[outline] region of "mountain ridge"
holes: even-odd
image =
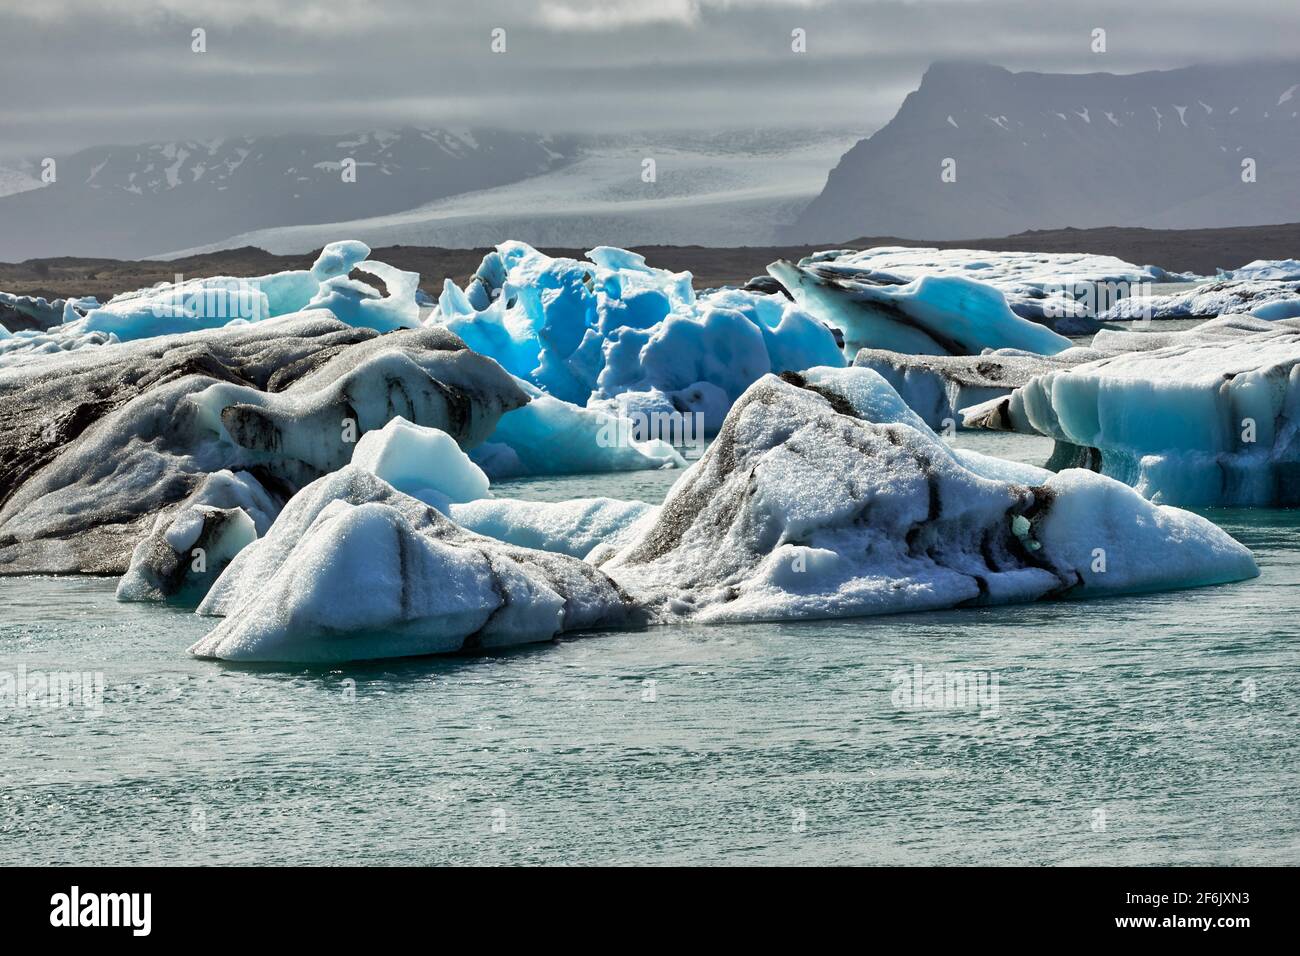
[[[1300,170],[1300,62],[1202,66],[1129,74],[1059,74],[1011,71],[992,64],[942,60],[931,66],[888,124],[853,146],[830,173],[825,187],[781,237],[788,242],[887,234],[910,238],[953,239],[1068,227],[1143,226],[1158,228],[1223,227],[1300,220],[1300,193],[1293,188]],[[1241,160],[1255,159],[1256,182],[1243,183]],[[941,181],[944,160],[954,160],[955,182]]]

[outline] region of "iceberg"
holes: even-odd
[[[430,321],[445,325],[472,348],[497,360],[505,369],[553,397],[577,406],[599,405],[626,393],[655,392],[668,396],[678,412],[703,414],[709,434],[717,430],[727,407],[759,376],[774,371],[844,363],[831,330],[781,296],[730,289],[695,295],[689,273],[673,273],[648,266],[642,256],[612,247],[598,247],[587,253],[587,261],[548,257],[521,242],[506,242],[487,255],[464,290],[447,281]],[[690,395],[704,396],[692,407]]]
[[[1013,293],[1049,292],[1059,289],[1062,284],[1166,283],[1197,279],[1189,273],[1171,273],[1157,266],[1140,266],[1112,256],[1083,253],[1056,253],[900,246],[880,246],[862,250],[833,250],[814,254],[802,261],[823,264],[845,274],[874,274],[900,282],[906,282],[924,275],[970,277]]]
[[[1151,503],[1120,482],[1086,471],[1051,472],[970,453],[959,457],[915,415],[881,377],[866,368],[830,368],[761,378],[732,408],[715,442],[675,485],[649,527],[598,565],[658,621],[730,622],[866,615],[1190,587],[1243,580],[1259,573],[1248,550],[1199,515]]]
[[[136,546],[128,569],[119,582],[115,597],[121,601],[169,601],[197,604],[236,554],[268,530],[280,506],[250,473],[224,470],[209,474],[197,491],[174,511],[158,517],[151,533]]]
[[[11,332],[7,329],[0,333],[0,366],[19,364],[46,356],[66,354],[83,348],[118,343],[116,335],[101,332],[73,333],[62,331],[62,326],[56,326],[46,332],[35,328],[24,328]]]
[[[1232,270],[1219,270],[1219,277],[1240,280],[1267,280],[1300,281],[1300,261],[1293,259],[1284,260],[1255,260],[1242,267]]]
[[[356,445],[350,463],[376,475],[397,489],[439,509],[446,515],[451,504],[473,501],[489,495],[489,479],[450,435],[440,429],[415,425],[398,415],[378,430],[367,432]]]
[[[327,244],[310,270],[292,270],[254,278],[220,277],[184,280],[123,293],[101,306],[92,300],[30,301],[0,294],[0,308],[10,307],[42,318],[0,343],[0,362],[10,363],[36,355],[75,351],[86,347],[256,323],[326,308],[346,324],[383,332],[420,326],[416,294],[419,276],[367,258],[371,250],[362,242],[346,240]],[[372,275],[382,288],[349,277],[354,270]],[[61,310],[61,322],[44,321],[57,305]]]
[[[386,292],[379,291],[372,284],[349,278],[346,273],[322,279],[316,294],[303,308],[307,309],[326,308],[345,323],[385,332],[403,328],[415,328],[420,326],[419,307],[416,296],[419,280],[418,273],[400,270],[381,262],[367,260],[357,264],[354,268],[380,279]]]
[[[399,416],[414,424],[439,428],[466,449],[486,441],[503,415],[529,400],[495,361],[472,352],[445,329],[433,327],[381,334],[343,324],[325,310],[261,323],[148,339],[0,366],[0,395],[8,420],[0,435],[0,567],[7,573],[125,573],[135,545],[217,471],[248,472],[278,505],[321,475],[349,464],[357,442]]]
[[[343,241],[326,245],[310,270],[295,270],[254,278],[219,277],[184,280],[119,294],[100,307],[90,310],[82,320],[63,325],[61,332],[70,335],[88,332],[111,333],[122,341],[221,327],[234,322],[255,322],[306,310],[323,283],[345,276],[368,256],[369,250],[362,242]]]
[[[43,297],[23,296],[0,292],[0,338],[8,337],[5,333],[25,331],[43,332],[53,326],[61,324],[68,309],[86,305],[87,300],[76,300],[71,302],[62,299],[48,300]]]
[[[998,288],[1015,314],[1066,335],[1090,334],[1099,327],[1096,317],[1117,300],[1145,290],[1153,283],[1192,281],[1195,275],[1170,273],[1156,266],[1140,266],[1109,256],[1075,253],[999,252],[983,250],[885,246],[859,250],[833,250],[816,253],[799,261],[799,267],[814,269],[823,276],[873,285],[903,285],[925,276],[966,278]]]
[[[922,276],[904,284],[885,284],[861,277],[854,278],[826,265],[805,260],[798,266],[783,260],[770,264],[767,271],[787,289],[801,307],[827,324],[842,329],[846,350],[855,355],[862,347],[918,355],[975,355],[987,349],[1009,348],[1048,356],[1072,347],[1070,340],[1048,328],[1017,316],[1010,308],[1003,293],[996,287],[961,276]]]
[[[541,502],[512,499],[488,498],[451,506],[449,515],[455,523],[473,532],[519,546],[587,559],[595,553],[617,548],[636,532],[639,525],[658,513],[658,508],[643,502],[620,500],[602,497],[555,502]]]
[[[291,499],[266,535],[239,552],[200,604],[198,614],[224,616],[214,630],[189,649],[197,656],[224,660],[329,663],[500,648],[549,640],[561,632],[627,624],[635,611],[617,587],[593,566],[566,555],[520,548],[463,530],[433,508],[401,492],[368,471],[351,465],[318,479]]]
[[[493,361],[461,347],[441,328],[429,328],[382,336],[336,357],[281,391],[263,391],[233,382],[216,382],[186,397],[182,410],[198,434],[215,438],[249,464],[255,464],[277,480],[298,487],[349,462],[363,434],[380,429],[395,417],[445,431],[470,448],[485,441],[503,414],[521,406],[528,399]]]
[[[1206,319],[1235,314],[1251,314],[1267,319],[1286,318],[1300,316],[1300,281],[1268,281],[1249,279],[1245,280],[1222,280],[1200,285],[1171,294],[1157,295],[1139,295],[1120,301],[1099,316],[1103,322],[1115,322],[1199,318]]]
[[[1067,367],[1100,354],[1091,349],[1076,347],[1048,356],[1010,349],[990,351],[974,356],[946,356],[912,355],[877,349],[861,349],[855,357],[852,366],[871,369],[887,381],[930,428],[947,433],[963,425],[962,409],[988,402],[1007,395],[1036,376],[1053,369]]]
[[[1057,440],[1053,464],[1078,463],[1125,482],[1153,501],[1186,505],[1295,506],[1300,501],[1300,319],[1268,321],[1248,316],[1227,316],[1186,331],[1168,333],[1102,332],[1094,342],[1105,357],[1038,375],[1006,396],[964,410],[965,425],[1042,434]]]
[[[529,399],[527,404],[503,415],[485,446],[472,455],[491,479],[499,480],[508,477],[589,473],[685,467],[685,460],[673,446],[661,438],[637,438],[634,420],[599,409],[579,407],[550,395],[525,380],[515,378],[515,383]]]

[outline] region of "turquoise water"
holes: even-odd
[[[116,604],[110,579],[0,579],[0,671],[102,671],[105,687],[101,714],[70,705],[56,709],[0,707],[0,858],[13,863],[863,863],[1108,863],[1300,863],[1297,618],[1300,607],[1300,514],[1283,511],[1208,512],[1256,552],[1263,574],[1253,582],[1178,593],[829,622],[664,629],[586,635],[497,656],[403,661],[325,670],[227,665],[190,659],[183,651],[210,623],[175,609]],[[999,680],[998,712],[899,709],[891,675],[919,664],[928,670],[988,671]],[[599,493],[659,501],[676,473],[644,473],[503,483],[497,492],[544,500]],[[1012,436],[961,436],[972,447],[1042,463],[1051,444]]]

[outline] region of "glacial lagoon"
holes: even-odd
[[[1300,675],[1294,666],[1300,598],[1300,514],[1287,510],[1213,509],[1203,512],[1255,552],[1261,577],[1225,586],[1147,595],[804,623],[685,626],[584,634],[495,655],[395,660],[328,668],[203,662],[184,653],[212,624],[180,608],[116,602],[112,578],[0,578],[0,657],[12,673],[84,672],[103,676],[99,706],[0,707],[0,846],[6,859],[27,863],[496,863],[1181,864],[1293,863],[1300,851],[1294,800],[1300,789]],[[680,473],[669,470],[501,482],[494,492],[543,501],[599,494],[657,502]],[[987,674],[997,678],[996,707],[899,707],[897,691],[919,666],[925,674]],[[958,445],[1037,464],[1050,452],[1050,441],[1006,434],[961,432]]]

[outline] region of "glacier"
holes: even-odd
[[[1151,503],[1119,481],[1081,470],[1053,473],[972,453],[959,457],[914,414],[880,376],[865,368],[833,368],[761,378],[733,407],[717,439],[674,486],[649,528],[599,565],[658,621],[730,622],[866,615],[1198,586],[1243,580],[1259,573],[1248,550],[1199,515]]]

